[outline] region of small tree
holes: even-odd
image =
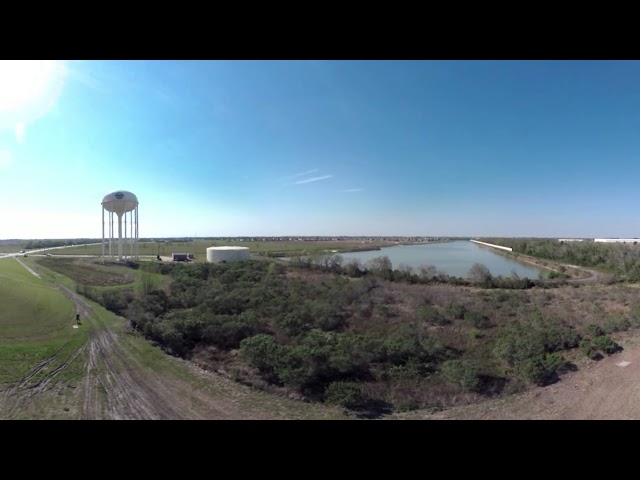
[[[361,262],[357,259],[353,259],[343,264],[342,270],[350,277],[361,277],[363,273],[362,268]]]
[[[438,273],[436,267],[432,265],[423,265],[419,267],[420,277],[424,280],[428,280],[432,279],[436,277]]]
[[[380,276],[386,280],[390,280],[393,276],[392,263],[388,256],[381,256],[373,259],[369,261],[367,265],[369,270],[376,275]]]
[[[481,285],[486,286],[490,285],[493,278],[488,268],[484,265],[479,263],[475,263],[469,271],[469,276],[472,281]]]
[[[406,275],[412,275],[413,273],[413,267],[403,263],[400,263],[397,268],[398,271]]]

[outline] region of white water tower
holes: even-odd
[[[114,221],[114,212],[117,216],[118,228],[118,259],[121,261],[127,257],[127,246],[129,246],[130,257],[138,259],[138,198],[132,193],[124,190],[120,190],[107,194],[102,201],[102,256],[105,257],[105,248],[106,244],[105,235],[105,211],[108,212],[108,256],[113,257],[112,246],[115,242]],[[123,216],[124,218],[124,239],[123,236]],[[127,226],[129,226],[129,236],[127,236]],[[129,222],[127,222],[127,214],[129,214]]]

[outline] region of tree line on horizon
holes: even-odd
[[[632,244],[589,242],[561,242],[556,239],[525,239],[503,238],[490,238],[485,241],[512,248],[514,253],[522,254],[544,259],[591,268],[600,269],[614,275],[616,280],[635,282],[640,281],[640,246]]]

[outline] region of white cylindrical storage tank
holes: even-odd
[[[210,247],[206,249],[206,261],[212,263],[229,263],[239,261],[249,260],[249,247],[225,246],[220,247]]]

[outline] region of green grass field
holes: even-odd
[[[79,329],[73,329],[75,306],[62,292],[45,281],[34,276],[14,259],[5,259],[0,262],[0,386],[15,382],[42,360],[58,354],[58,360],[64,361],[68,353],[73,351],[83,341],[84,333]],[[38,375],[46,375],[48,368],[43,368]],[[33,375],[32,381],[37,381],[37,375]],[[50,368],[54,368],[56,362],[52,362]]]
[[[16,253],[24,249],[24,246],[21,244],[0,244],[0,257],[1,257],[5,254]]]
[[[54,339],[67,332],[71,328],[74,309],[72,302],[60,291],[46,282],[34,276],[14,259],[5,259],[0,261],[0,319],[0,344],[19,341],[26,339]]]
[[[206,248],[213,246],[248,246],[252,254],[275,254],[286,255],[300,254],[304,252],[313,253],[335,250],[339,253],[359,249],[391,245],[391,242],[364,243],[357,241],[316,242],[308,241],[227,241],[195,240],[191,242],[144,242],[139,244],[139,255],[154,255],[169,256],[173,253],[196,253],[196,259],[206,256]],[[54,255],[100,255],[102,251],[102,245],[84,245],[57,249],[50,252]],[[117,246],[112,246],[112,252],[117,252]]]
[[[113,264],[103,265],[96,263],[93,259],[81,258],[76,258],[38,257],[34,262],[72,279],[78,283],[94,286],[113,286],[130,284],[134,282],[135,270],[123,265],[115,265]]]

